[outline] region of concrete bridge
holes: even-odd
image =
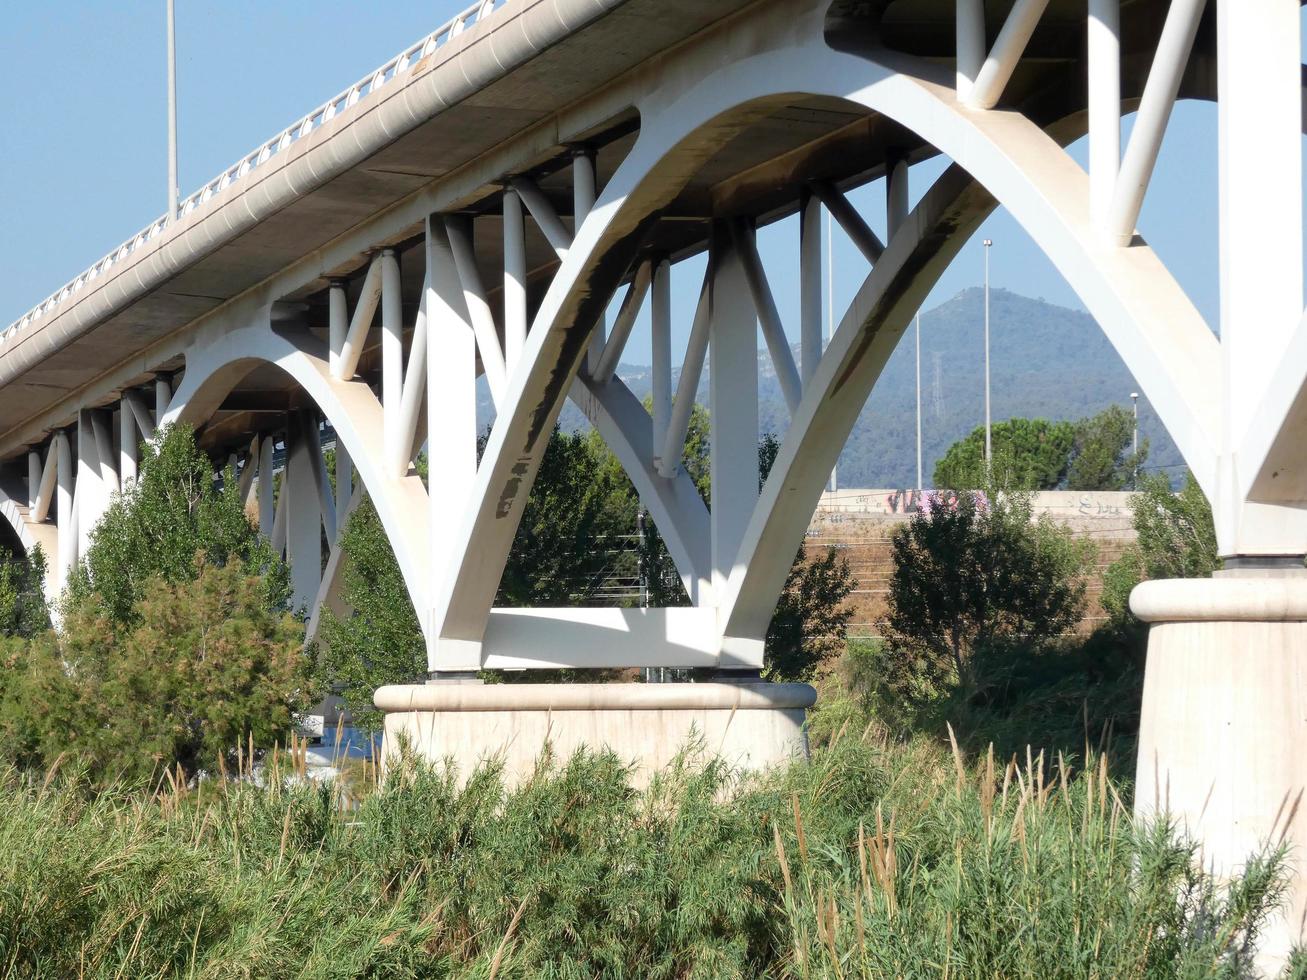
[[[0,476],[6,517],[24,545],[45,544],[58,589],[115,489],[135,475],[137,441],[166,421],[192,422],[218,465],[233,457],[267,532],[291,561],[296,599],[315,609],[332,599],[340,557],[320,553],[361,493],[369,494],[391,539],[424,630],[432,679],[460,679],[481,668],[715,666],[728,676],[757,677],[769,615],[832,464],[886,361],[930,287],[993,208],[1007,207],[1076,291],[1134,374],[1213,504],[1228,576],[1201,583],[1149,583],[1136,597],[1141,614],[1155,621],[1139,797],[1184,813],[1220,859],[1233,860],[1282,823],[1304,781],[1301,657],[1306,651],[1307,468],[1300,445],[1307,413],[1307,330],[1302,321],[1302,77],[1299,4],[1286,0],[1088,0],[884,0],[484,0],[268,141],[0,333]],[[677,609],[494,609],[495,590],[554,418],[570,397],[620,457],[667,543],[693,605]],[[1220,340],[1135,226],[1175,99],[1215,99],[1220,109]],[[866,259],[865,279],[823,346],[822,210],[838,221]],[[767,485],[757,489],[757,346],[760,327],[792,418]],[[707,361],[712,424],[711,511],[678,466],[691,400]],[[670,266],[705,251],[709,257],[677,390],[672,391]],[[396,713],[503,718],[484,692],[434,686],[378,695]],[[648,412],[613,373],[643,303],[652,313],[653,406]],[[746,685],[704,707],[801,713],[803,694]],[[799,214],[790,266],[768,270],[755,245],[757,227]],[[791,356],[769,282],[779,274],[799,280],[801,357]],[[877,229],[849,202],[848,190],[883,178],[889,222]],[[497,416],[477,465],[474,384],[484,373]],[[337,496],[330,492],[317,434],[324,418],[339,436]],[[951,162],[936,181],[909,191],[915,164],[941,154]],[[281,493],[260,479],[279,444],[288,456]],[[424,443],[438,475],[428,494],[411,465]],[[1088,172],[1063,148],[1088,132]],[[1121,139],[1121,112],[1137,113],[1128,143]]]

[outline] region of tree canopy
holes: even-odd
[[[1138,471],[1148,456],[1147,440],[1141,444],[1137,455],[1133,450],[1134,421],[1131,412],[1115,404],[1092,416],[1075,422],[1014,418],[991,425],[992,463],[988,468],[984,457],[985,430],[982,425],[951,446],[937,464],[934,473],[935,487],[960,490],[993,487],[1006,490],[1027,491],[1062,489],[1087,491],[1100,490],[1121,490],[1134,483]]]
[[[115,496],[90,536],[90,546],[69,583],[69,598],[74,602],[92,592],[98,593],[110,615],[120,624],[132,620],[134,606],[146,595],[147,585],[156,576],[171,584],[194,579],[196,552],[204,552],[207,564],[220,566],[235,558],[261,573],[270,606],[283,606],[290,601],[287,568],[247,517],[234,472],[228,471],[220,483],[214,481],[213,464],[197,446],[193,430],[184,424],[165,427],[153,441],[143,443],[139,478]]]

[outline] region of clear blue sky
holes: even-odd
[[[0,245],[5,287],[0,296],[0,325],[7,324],[166,209],[165,21],[163,0],[122,3],[72,1],[55,4],[15,4],[6,10],[0,53],[9,83],[1,110],[0,173],[6,230]],[[178,0],[180,191],[186,195],[261,142],[434,28],[465,5],[464,0],[398,0],[366,5],[328,0]],[[1213,325],[1217,318],[1215,108],[1204,104],[1178,106],[1139,226]],[[925,309],[982,279],[981,237],[993,238],[992,280],[995,285],[1079,309],[1079,300],[1010,216],[1000,212],[989,221],[944,277]],[[837,309],[852,295],[866,268],[837,230],[835,260]],[[770,269],[792,265],[795,234],[792,220],[764,231],[761,248]],[[699,266],[679,270],[675,347],[683,348]],[[792,276],[775,276],[776,295],[789,329],[798,329]],[[883,190],[878,182],[859,194],[875,224],[883,221]],[[941,167],[930,162],[913,170],[914,197]],[[627,360],[647,363],[647,336],[633,337]],[[1083,145],[1072,149],[1083,164]]]

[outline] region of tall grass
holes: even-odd
[[[8,977],[881,977],[1236,977],[1246,974],[1248,948],[1283,887],[1279,854],[1255,860],[1242,880],[1225,890],[1193,869],[1192,852],[1164,827],[1139,828],[1130,820],[1102,763],[1079,773],[1035,759],[1006,764],[987,756],[974,764],[926,742],[896,746],[846,725],[807,764],[741,782],[718,762],[689,753],[640,794],[630,789],[624,764],[610,753],[543,759],[535,776],[510,792],[493,764],[459,779],[451,772],[411,766],[351,807],[342,807],[339,787],[215,780],[193,788],[166,779],[160,792],[91,792],[75,772],[39,779],[0,773],[0,975]]]

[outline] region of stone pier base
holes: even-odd
[[[373,702],[385,715],[384,757],[391,758],[405,740],[420,757],[437,762],[452,760],[464,775],[485,758],[502,756],[510,785],[530,774],[547,740],[563,759],[580,747],[609,748],[634,765],[633,783],[643,787],[653,772],[667,765],[694,735],[701,739],[704,750],[742,769],[759,770],[808,754],[802,723],[817,694],[807,684],[735,683],[679,684],[435,684],[380,687]]]
[[[1292,849],[1293,878],[1284,912],[1265,926],[1257,965],[1264,975],[1276,975],[1292,946],[1303,941],[1307,894],[1307,716],[1307,575],[1241,570],[1206,579],[1153,581],[1140,584],[1131,596],[1131,608],[1150,625],[1136,784],[1136,814],[1145,817],[1168,811],[1186,833],[1201,843],[1203,865],[1222,875],[1234,873],[1268,841],[1286,840]]]

